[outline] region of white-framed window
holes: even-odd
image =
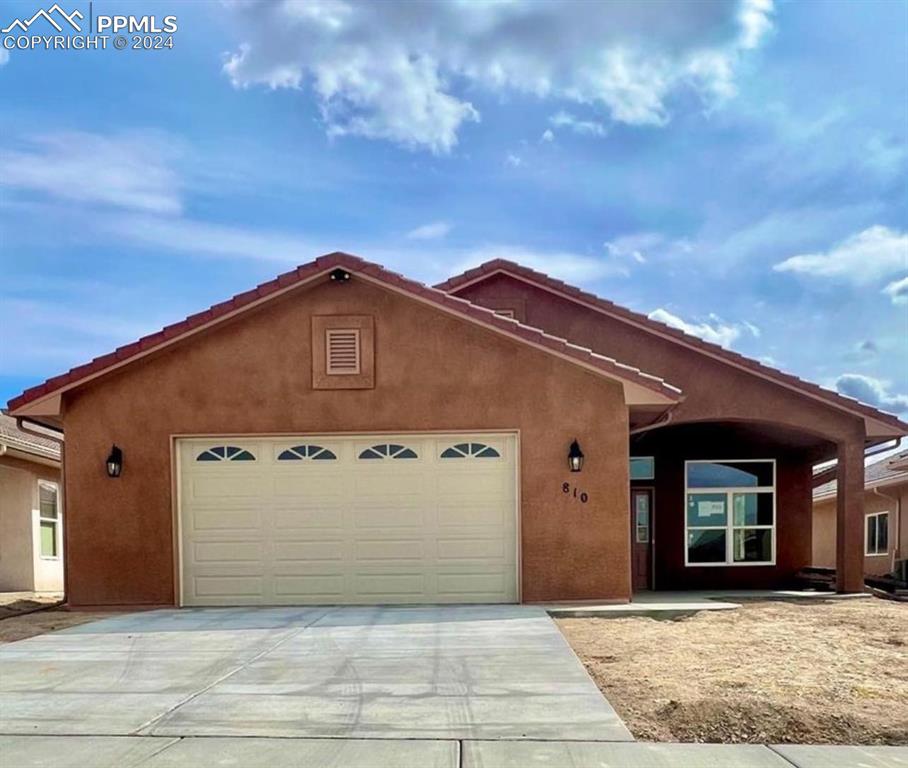
[[[888,555],[889,511],[877,512],[869,513],[865,515],[865,555],[869,556]]]
[[[60,555],[60,517],[59,490],[56,484],[40,480],[38,484],[39,508],[39,539],[40,557],[48,559],[58,559]]]
[[[685,566],[738,566],[775,564],[775,539],[776,505],[775,492],[776,464],[774,459],[749,459],[741,460],[685,461]]]

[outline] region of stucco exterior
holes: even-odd
[[[60,485],[60,472],[59,468],[28,460],[24,455],[16,457],[7,454],[0,456],[0,591],[39,591],[58,592],[63,591],[63,556],[52,559],[40,557],[38,513],[38,497],[39,481],[43,480]]]
[[[868,575],[881,575],[892,571],[894,559],[904,559],[908,550],[908,529],[902,516],[908,508],[908,482],[897,485],[881,487],[875,491],[871,489],[866,490],[864,496],[865,515],[876,512],[889,512],[889,551],[885,554],[864,556],[864,573]],[[812,520],[812,565],[819,567],[836,568],[835,527],[835,498],[827,498],[814,502]]]
[[[511,308],[522,320],[670,380],[684,391],[684,401],[673,410],[670,424],[631,439],[632,454],[657,456],[654,509],[655,523],[654,542],[655,584],[657,589],[724,588],[755,588],[788,586],[797,570],[811,563],[811,465],[823,458],[834,456],[837,444],[853,444],[863,451],[864,426],[860,418],[836,411],[817,401],[653,333],[500,271],[456,290],[457,295],[489,308]],[[684,459],[729,459],[749,457],[777,459],[777,558],[774,566],[697,567],[684,565]],[[847,518],[850,522],[849,537],[857,542],[863,511],[850,508]],[[847,548],[851,572],[860,574],[864,556],[857,545]]]
[[[403,295],[355,279],[348,284],[321,283],[289,293],[154,356],[148,357],[63,395],[63,417],[67,440],[66,480],[69,599],[73,605],[170,605],[176,596],[172,438],[177,435],[305,434],[510,429],[520,430],[520,520],[522,601],[630,598],[627,409],[620,384]],[[375,388],[339,391],[312,389],[311,328],[313,315],[367,315],[375,318]],[[581,475],[570,476],[566,463],[567,446],[576,437],[584,447],[587,462]],[[123,449],[123,472],[115,481],[106,476],[104,460],[113,442]],[[582,486],[590,501],[582,505],[560,489],[567,479]]]

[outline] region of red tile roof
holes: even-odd
[[[578,302],[587,304],[607,314],[677,342],[759,376],[824,402],[835,408],[876,420],[903,433],[908,433],[908,425],[896,416],[814,384],[669,326],[545,274],[505,259],[494,259],[436,285],[437,289],[452,293],[499,272],[504,272],[562,295]]]
[[[9,410],[14,412],[35,401],[75,386],[175,342],[185,336],[261,302],[338,268],[357,274],[482,324],[611,377],[639,385],[662,396],[669,403],[681,400],[680,390],[661,379],[615,360],[495,313],[487,309],[410,279],[353,255],[336,252],[321,257],[236,296],[86,363],[26,390],[9,402]]]

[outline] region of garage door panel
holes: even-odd
[[[254,476],[250,471],[239,472],[232,474],[220,472],[200,477],[193,478],[191,485],[191,497],[196,499],[215,498],[213,499],[252,497],[265,495],[269,487],[266,479]]]
[[[332,472],[320,471],[311,468],[312,462],[301,462],[302,466],[289,468],[281,466],[280,473],[273,478],[273,492],[276,497],[288,496],[293,497],[304,497],[312,503],[323,502],[334,502],[344,497],[346,478],[341,468]]]
[[[283,531],[314,529],[328,529],[339,530],[343,528],[343,510],[335,507],[317,506],[311,507],[307,505],[291,509],[276,508],[272,514],[274,528]]]
[[[501,538],[447,538],[437,540],[437,556],[439,560],[477,560],[481,561],[494,560],[506,561],[510,543]]]
[[[348,548],[346,542],[341,539],[333,539],[329,540],[287,541],[275,542],[274,547],[274,560],[279,561],[297,561],[301,562],[322,561],[342,561],[345,557]]]
[[[345,590],[345,575],[341,573],[309,573],[288,575],[279,574],[274,577],[275,593],[276,597],[291,598],[298,598],[302,600],[314,600],[328,602],[343,602]]]
[[[380,596],[389,602],[395,602],[397,598],[424,596],[427,591],[427,577],[423,572],[416,570],[407,572],[383,573],[368,572],[355,574],[354,589],[356,594],[367,596]]]
[[[415,538],[390,540],[386,539],[369,539],[357,538],[355,542],[355,560],[360,561],[401,561],[422,560],[426,554],[426,545],[422,538]]]
[[[492,472],[487,470],[472,472],[446,472],[437,476],[437,495],[441,498],[456,496],[496,496],[502,498],[508,495],[511,479],[508,474],[501,472]],[[464,483],[464,475],[469,476],[469,483]]]
[[[210,438],[180,441],[180,499],[183,602],[190,605],[249,605],[253,604],[514,602],[517,598],[516,440],[514,436],[453,435],[391,436],[363,438],[262,438],[256,441],[230,442],[255,454],[256,461],[195,462],[199,451],[220,443]],[[478,442],[499,451],[499,458],[483,459],[473,455],[443,460],[439,454],[450,446],[465,444],[475,453]],[[417,454],[418,459],[394,459],[390,448],[373,460],[358,459],[362,450],[379,445],[401,445]],[[312,444],[331,450],[334,460],[315,460]],[[300,458],[278,459],[290,447]]]
[[[487,501],[480,502],[472,501],[467,501],[460,503],[445,501],[438,504],[438,525],[443,528],[464,527],[494,528],[499,529],[506,524],[509,517],[508,511],[501,502]]]
[[[244,562],[259,563],[263,559],[264,549],[260,542],[234,541],[232,542],[196,542],[192,549],[194,563],[207,563],[211,562],[226,563],[240,563]]]
[[[406,528],[421,529],[426,524],[427,512],[425,508],[417,506],[380,507],[364,506],[353,511],[354,526],[359,529],[376,528],[382,529],[395,528]]]
[[[199,532],[212,532],[236,530],[249,530],[253,531],[261,529],[261,517],[259,509],[242,509],[238,510],[222,509],[200,509],[195,512],[192,519],[192,529]]]
[[[263,592],[263,580],[261,576],[198,576],[195,580],[195,594],[200,597],[208,597],[261,596]]]

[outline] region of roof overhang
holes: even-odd
[[[321,281],[338,267],[342,267],[356,277],[385,290],[395,292],[498,334],[553,355],[600,376],[621,383],[627,405],[670,407],[683,399],[680,390],[660,378],[506,317],[457,297],[413,281],[349,254],[335,253],[319,258],[288,273],[130,344],[31,388],[9,402],[9,413],[53,425],[61,422],[63,394],[150,356],[155,355],[281,296]]]
[[[502,274],[667,340],[823,404],[859,418],[863,421],[868,440],[885,441],[908,434],[908,425],[892,414],[888,414],[858,401],[820,387],[746,357],[653,321],[641,314],[619,307],[586,292],[520,265],[497,259],[438,284],[435,288],[453,293]]]

